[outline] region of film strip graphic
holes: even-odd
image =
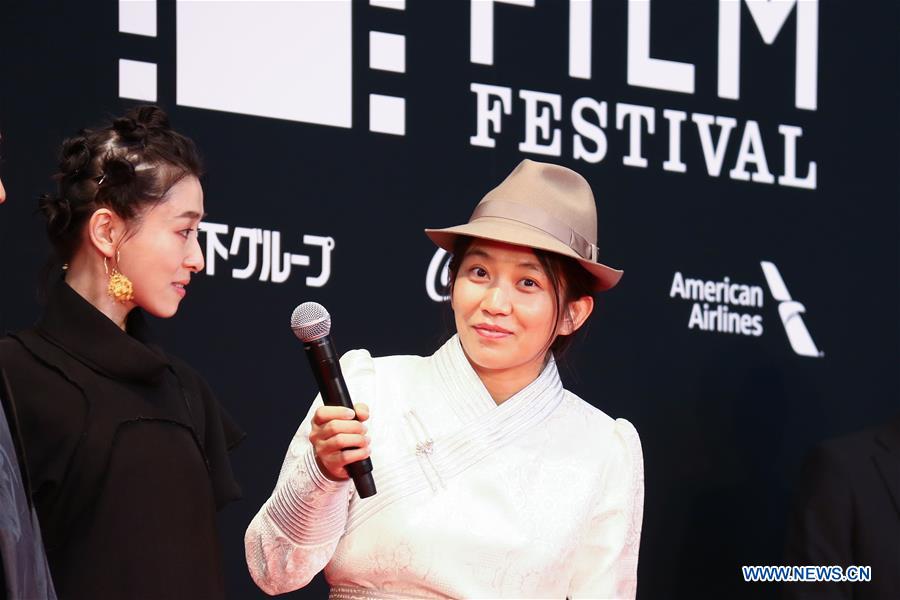
[[[406,35],[377,31],[369,31],[369,69],[398,73],[406,73]],[[405,136],[405,98],[396,96],[369,93],[369,131]],[[400,11],[405,10],[405,0],[370,0],[369,4],[374,7]]]
[[[119,83],[119,97],[124,98],[152,102],[157,102],[157,67],[155,63],[130,59],[121,58],[118,65]],[[118,25],[120,33],[130,34],[153,38],[157,37],[157,0],[119,0],[119,14]]]
[[[206,1],[176,0],[176,104],[183,106],[343,128],[353,127],[353,8],[351,0],[322,2]],[[119,58],[119,97],[150,102],[157,102],[158,66],[151,62]],[[400,74],[406,73],[406,34],[369,30],[369,69]],[[406,98],[395,95],[372,93],[368,95],[369,131],[401,136],[406,134]],[[119,33],[157,38],[158,1],[154,0],[119,0]],[[369,5],[377,10],[406,11],[406,0],[370,0]]]

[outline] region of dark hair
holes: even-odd
[[[134,108],[102,128],[81,130],[78,136],[64,140],[59,156],[58,171],[54,176],[58,188],[56,194],[46,194],[39,199],[38,207],[45,217],[48,237],[60,262],[68,262],[79,248],[83,226],[98,208],[105,206],[127,221],[139,219],[145,208],[165,200],[170,189],[187,175],[200,176],[202,172],[200,157],[192,140],[172,129],[166,114],[160,107],[145,105]]]
[[[569,349],[573,341],[574,334],[558,335],[559,328],[563,307],[583,296],[593,295],[594,277],[574,259],[558,254],[537,249],[532,249],[539,261],[548,278],[553,295],[554,307],[554,322],[550,337],[552,341],[549,347],[556,358],[562,357]],[[448,265],[450,276],[449,289],[451,297],[459,270],[466,253],[475,239],[468,236],[458,236],[455,240],[451,259]]]

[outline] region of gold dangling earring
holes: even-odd
[[[133,285],[130,279],[123,275],[114,266],[111,275],[107,263],[107,257],[104,257],[104,266],[106,273],[109,278],[107,292],[109,296],[118,302],[125,303],[132,300],[134,296],[133,291]],[[119,254],[117,251],[117,264],[119,259]]]

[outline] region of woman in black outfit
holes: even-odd
[[[204,262],[197,239],[197,226],[204,213],[199,157],[192,141],[171,129],[162,109],[144,105],[102,128],[85,131],[62,144],[57,194],[43,197],[40,204],[63,275],[51,290],[43,318],[33,327],[0,340],[0,368],[5,372],[20,425],[31,486],[56,589],[61,598],[213,598],[225,596],[215,519],[216,510],[241,495],[226,453],[244,436],[218,404],[204,380],[188,365],[147,342],[143,311],[162,318],[174,315],[193,274],[202,270]]]

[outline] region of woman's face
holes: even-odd
[[[457,331],[464,350],[476,371],[483,376],[487,371],[494,375],[522,375],[527,381],[537,376],[542,369],[554,326],[554,291],[540,262],[532,250],[524,247],[476,239],[469,248],[461,262],[453,288],[452,303]]]
[[[5,189],[3,185],[2,180],[0,180],[0,204],[2,204],[6,199],[6,194]]]
[[[193,176],[185,176],[170,190],[168,199],[152,207],[144,213],[135,233],[125,239],[119,247],[119,257],[118,270],[132,281],[134,290],[133,303],[156,317],[171,317],[177,311],[180,301],[184,298],[191,275],[204,269],[204,261],[197,235],[197,227],[204,214],[203,193],[199,180]]]

